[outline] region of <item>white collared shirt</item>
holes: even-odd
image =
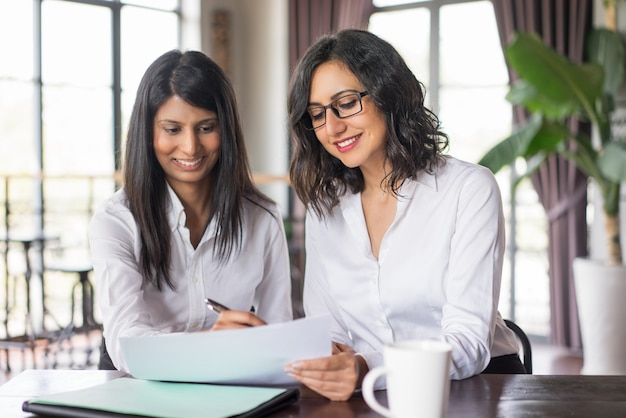
[[[273,323],[292,320],[291,289],[288,253],[282,218],[275,204],[266,204],[271,213],[244,199],[242,221],[241,250],[225,263],[220,263],[213,254],[216,232],[213,220],[209,225],[195,250],[191,243],[183,206],[173,190],[168,186],[171,204],[167,214],[171,231],[171,278],[175,291],[164,284],[161,291],[143,281],[139,268],[141,243],[137,225],[129,209],[124,189],[119,191],[101,205],[91,220],[89,233],[97,296],[102,315],[107,348],[115,367],[127,372],[118,339],[124,336],[143,336],[167,333],[197,331],[211,327],[218,316],[206,307],[204,300],[207,296],[218,301],[231,309],[247,311],[254,307],[257,315],[266,322]]]
[[[382,240],[377,261],[372,253],[361,202],[361,194],[347,193],[327,219],[319,219],[311,210],[306,215],[306,262],[304,296],[305,311],[307,315],[330,313],[333,319],[333,339],[351,346],[364,357],[370,368],[382,365],[382,347],[388,342],[412,339],[429,339],[444,340],[452,345],[451,379],[462,379],[480,373],[493,357],[519,352],[515,335],[505,325],[497,311],[504,249],[504,223],[499,188],[491,172],[482,167],[448,157],[447,162],[434,176],[422,172],[415,181],[406,181],[401,188],[395,218]]]

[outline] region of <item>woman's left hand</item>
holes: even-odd
[[[355,351],[345,344],[333,343],[333,354],[328,357],[293,362],[285,367],[285,372],[290,376],[316,392],[332,400],[339,401],[346,401],[360,385],[362,378],[367,371],[367,365],[363,358],[356,355]]]

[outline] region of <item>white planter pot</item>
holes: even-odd
[[[589,375],[626,375],[626,266],[609,266],[600,261],[591,260],[583,258],[578,258],[574,260],[573,266],[576,294],[583,346],[584,364],[581,373]]]

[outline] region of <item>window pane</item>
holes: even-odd
[[[403,57],[418,79],[427,86],[429,77],[429,62],[430,12],[424,8],[418,8],[409,10],[392,12],[386,12],[376,13],[371,16],[369,23],[369,30],[387,41],[393,45]]]
[[[492,4],[488,0],[470,3],[445,6],[441,8],[440,23],[441,82],[443,85],[458,84],[491,85],[507,85],[508,77],[501,48]]]
[[[122,65],[122,88],[134,91],[147,67],[159,56],[165,52],[178,47],[179,43],[179,33],[177,15],[172,13],[163,12],[127,6],[122,8],[121,21],[121,36],[123,40],[121,53]]]
[[[123,3],[128,4],[153,8],[168,11],[172,11],[176,10],[179,6],[179,0],[123,0]]]
[[[110,86],[112,78],[111,51],[111,13],[108,8],[65,2],[53,2],[47,1],[42,3],[42,79],[44,83],[67,84],[87,86]]]
[[[0,154],[0,174],[30,174],[37,173],[39,165],[37,156],[33,118],[35,114],[33,97],[35,97],[32,83],[26,82],[4,81],[0,80],[0,125],[2,129],[0,139],[2,150]]]
[[[0,78],[9,77],[23,79],[23,80],[32,79],[33,75],[33,58],[34,54],[33,47],[33,35],[34,31],[33,26],[33,1],[20,1],[0,0],[0,16],[4,17],[0,26],[0,70]]]
[[[505,84],[498,86],[488,86],[484,87],[472,85],[448,87],[441,86],[440,91],[440,109],[439,116],[443,124],[443,129],[450,137],[450,153],[458,158],[477,163],[487,150],[510,134],[512,123],[512,116],[511,105],[504,99],[509,87]]]
[[[70,175],[113,174],[112,108],[111,92],[109,88],[96,89],[84,89],[64,87],[44,87],[43,93],[44,159],[45,175]]]
[[[122,8],[121,23],[122,48],[121,52],[122,104],[122,142],[124,141],[130,115],[134,101],[137,87],[147,67],[159,56],[166,52],[179,47],[179,30],[177,14],[144,9],[136,7],[127,6]],[[147,26],[145,22],[151,22]],[[142,30],[136,30],[139,26]]]

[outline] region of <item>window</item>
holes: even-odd
[[[369,29],[390,42],[400,51],[418,79],[425,84],[427,105],[439,115],[443,130],[450,136],[450,155],[475,163],[493,145],[511,133],[512,124],[511,105],[504,99],[508,88],[508,77],[498,35],[492,4],[486,0],[425,0],[421,1],[375,0],[376,12],[371,16]],[[499,309],[503,316],[514,319],[521,324],[529,334],[545,337],[549,335],[549,294],[547,272],[547,224],[544,211],[530,182],[523,180],[513,197],[511,191],[512,175],[510,171],[504,171],[496,175],[502,192],[507,224],[507,255],[505,260]]]
[[[11,1],[1,0],[0,15],[8,17],[0,27],[0,86],[0,142],[3,150],[0,154],[0,199],[4,208],[0,217],[0,230],[14,233],[43,231],[60,237],[60,246],[87,248],[87,226],[92,210],[116,189],[115,174],[120,165],[120,151],[138,83],[148,65],[159,55],[180,45],[180,0],[63,0]]]

